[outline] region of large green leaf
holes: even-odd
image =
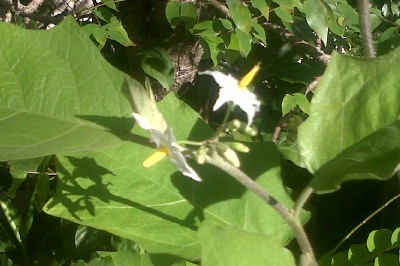
[[[371,134],[381,129],[388,127],[399,119],[400,107],[399,101],[400,97],[400,75],[394,75],[392,70],[400,67],[400,48],[391,53],[375,59],[359,58],[333,54],[330,62],[316,89],[316,93],[311,102],[310,116],[299,128],[298,143],[305,163],[310,172],[314,172],[346,149],[356,144]],[[378,145],[385,145],[383,141]],[[371,161],[372,157],[367,160]]]
[[[317,192],[330,192],[338,189],[341,183],[347,180],[364,179],[387,179],[393,176],[397,170],[400,170],[400,121],[398,121],[390,126],[380,130],[370,135],[356,144],[347,149],[323,166],[315,173],[315,177],[312,181],[311,184]]]
[[[32,158],[55,153],[95,150],[113,146],[121,142],[121,138],[126,137],[132,124],[131,120],[123,119],[131,110],[128,102],[120,92],[128,77],[107,63],[87,36],[72,18],[68,18],[61,24],[50,31],[29,31],[7,23],[0,23],[0,34],[8,37],[0,45],[0,160],[21,159]],[[96,121],[96,124],[88,121]],[[110,132],[120,132],[115,134]]]
[[[274,238],[255,234],[240,230],[234,227],[221,227],[207,222],[200,227],[199,236],[202,249],[202,266],[216,266],[253,265],[276,266],[290,266],[295,265],[294,259],[290,251],[286,249],[278,242]]]
[[[159,253],[169,253],[191,259],[200,257],[200,248],[196,233],[198,224],[204,219],[213,221],[224,226],[230,225],[246,231],[273,236],[279,243],[286,243],[294,236],[287,224],[267,205],[263,201],[246,190],[232,178],[210,166],[196,166],[194,162],[189,161],[204,181],[200,183],[196,183],[180,174],[172,163],[165,160],[150,168],[143,168],[142,161],[154,151],[150,146],[146,138],[140,143],[128,142],[107,150],[98,152],[74,154],[69,156],[59,156],[58,170],[60,181],[56,194],[44,208],[47,213],[74,221],[78,223],[105,230],[137,242],[150,252]],[[289,208],[294,204],[285,191],[280,180],[279,155],[273,144],[249,145],[252,151],[241,158],[244,171],[254,178],[273,195]],[[211,131],[194,111],[170,94],[160,102],[159,107],[170,126],[174,129],[177,139],[185,139],[198,140],[210,137]],[[148,137],[148,133],[135,126],[133,134]],[[308,217],[303,213],[303,221]]]

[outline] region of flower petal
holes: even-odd
[[[230,75],[227,75],[221,72],[217,71],[205,71],[201,72],[198,72],[198,74],[202,75],[206,74],[207,75],[211,75],[221,88],[226,87],[233,89],[233,88],[238,87],[238,82],[235,78]]]
[[[137,113],[132,113],[132,114],[136,121],[139,125],[142,128],[146,130],[154,129],[154,128],[144,117]]]

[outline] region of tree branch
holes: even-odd
[[[357,2],[359,17],[363,42],[364,48],[364,54],[368,57],[373,58],[376,56],[373,39],[372,36],[372,32],[370,18],[370,4],[368,0],[357,0]]]

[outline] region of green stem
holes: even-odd
[[[383,205],[371,214],[353,229],[336,245],[332,251],[332,254],[334,254],[343,243],[355,232],[377,214],[385,208],[390,204],[400,197],[400,194],[397,194],[397,195],[393,197],[389,200]]]
[[[276,211],[287,223],[291,227],[295,234],[300,248],[305,256],[309,258],[309,265],[317,265],[317,264],[311,245],[305,232],[300,222],[298,217],[294,217],[291,211],[271,195],[267,191],[239,169],[235,167],[227,162],[216,153],[211,156],[206,156],[206,161],[207,163],[216,167],[230,175],[240,183],[258,196]]]
[[[301,193],[297,199],[296,201],[293,210],[294,208],[293,215],[296,217],[298,217],[305,204],[309,198],[312,194],[313,193],[313,189],[308,185]]]
[[[226,111],[225,115],[221,124],[217,129],[213,137],[213,139],[218,139],[223,130],[226,128],[226,125],[228,121],[229,117],[236,105],[233,103],[228,103],[228,107]]]

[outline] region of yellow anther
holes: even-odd
[[[258,72],[260,69],[260,63],[257,63],[240,81],[238,86],[239,86],[240,89],[245,90],[246,90],[248,85],[251,83],[255,76]]]
[[[169,153],[169,149],[166,147],[163,147],[159,148],[143,162],[143,166],[147,168],[152,166],[157,163],[161,160],[165,158]]]

